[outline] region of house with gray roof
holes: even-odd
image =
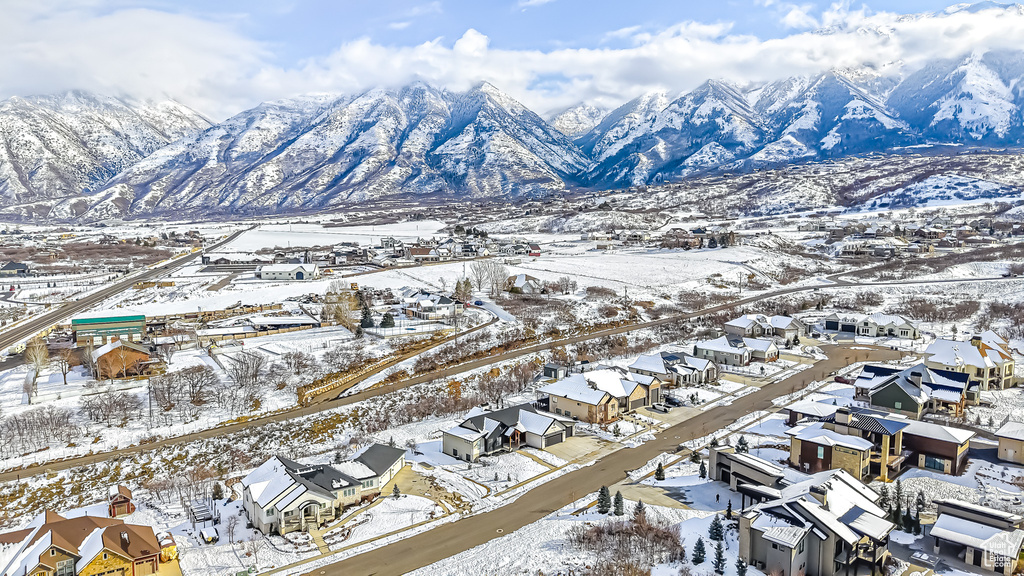
[[[718,378],[718,367],[713,361],[700,358],[681,352],[661,352],[653,354],[641,355],[628,368],[631,373],[640,374],[656,377],[665,383],[674,386],[682,386],[715,382]]]
[[[877,505],[878,495],[862,483],[842,470],[827,470],[780,489],[771,489],[777,496],[743,509],[739,523],[739,557],[763,573],[802,574],[809,576],[831,576],[860,573],[883,568],[889,554],[887,547],[889,534],[896,527],[885,518],[885,512]]]
[[[306,531],[338,518],[344,508],[350,505],[371,500],[380,495],[382,489],[405,464],[405,451],[375,443],[354,460],[333,465],[319,464],[304,465],[281,456],[272,457],[246,476],[241,482],[243,495],[243,507],[253,525],[265,534],[276,533],[282,535],[296,531]]]
[[[943,413],[952,416],[962,416],[967,402],[976,403],[979,397],[977,385],[971,387],[967,373],[931,368],[923,363],[908,368],[900,369],[887,366],[866,365],[855,382],[855,399],[866,401],[873,407],[881,408],[918,419],[929,413]]]
[[[860,336],[875,337],[890,337],[916,339],[921,338],[921,333],[916,322],[903,316],[890,314],[876,313],[868,315],[831,313],[822,320],[825,330],[855,334]]]
[[[572,418],[561,416],[537,409],[531,404],[523,404],[496,411],[474,409],[461,424],[443,432],[442,451],[453,458],[473,462],[481,457],[504,451],[514,451],[526,446],[543,450],[574,435],[575,423]]]

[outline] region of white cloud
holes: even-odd
[[[406,20],[408,21],[397,21],[389,23],[387,27],[392,30],[402,30],[408,28],[413,22]]]
[[[93,11],[84,4],[42,13],[26,1],[0,15],[0,86],[11,95],[76,87],[145,96],[168,94],[218,119],[261,101],[310,92],[355,92],[379,86],[396,87],[417,79],[456,89],[465,89],[485,79],[542,114],[585,100],[611,107],[649,90],[689,91],[709,77],[758,82],[820,71],[827,68],[872,65],[880,69],[898,60],[913,68],[933,58],[948,58],[990,48],[1020,49],[1019,39],[1024,37],[1024,8],[916,16],[852,9],[840,3],[821,13],[816,20],[828,33],[806,30],[767,40],[735,33],[729,23],[679,23],[659,31],[623,29],[608,36],[632,40],[630,46],[537,50],[511,50],[491,45],[487,36],[471,28],[458,39],[437,39],[410,47],[383,46],[365,37],[346,42],[331,53],[292,65],[272,65],[268,49],[240,35],[228,24],[149,10]],[[559,78],[559,83],[537,82],[545,78]],[[777,0],[760,0],[777,8]]]
[[[788,10],[781,20],[782,24],[788,28],[797,29],[817,28],[818,24],[817,20],[810,14],[810,7],[790,6]]]
[[[517,5],[522,8],[544,5],[556,1],[554,0],[518,0]]]

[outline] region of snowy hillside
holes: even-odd
[[[550,124],[557,130],[571,139],[576,139],[596,127],[611,111],[585,102],[571,107],[557,114],[550,118]]]
[[[74,91],[51,96],[14,97],[0,103],[0,199],[5,205],[35,202],[88,192],[101,186],[110,178],[171,142],[209,127],[211,123],[194,111],[173,101],[150,103]]]

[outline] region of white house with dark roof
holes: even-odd
[[[461,424],[443,432],[442,443],[442,452],[457,459],[473,462],[481,457],[503,451],[514,451],[526,446],[543,450],[574,435],[575,422],[570,418],[539,410],[530,404],[524,404],[496,411],[474,409]]]
[[[920,330],[915,322],[903,316],[890,314],[876,313],[868,315],[831,313],[822,320],[825,330],[852,333],[863,336],[874,337],[890,337],[914,339],[921,338]]]
[[[375,444],[351,461],[333,465],[316,464],[304,465],[280,456],[273,457],[254,470],[241,481],[243,496],[243,507],[253,525],[265,534],[276,533],[282,535],[295,531],[306,531],[338,517],[344,507],[378,497],[381,490],[405,464],[405,450]]]
[[[807,326],[799,320],[788,316],[778,315],[769,316],[757,314],[747,314],[724,323],[724,329],[727,334],[739,337],[755,338],[768,337],[777,337],[787,344],[791,343],[797,338],[807,336]]]
[[[718,380],[718,368],[713,361],[692,356],[684,353],[661,352],[654,354],[641,355],[628,368],[630,372],[656,377],[665,383],[675,386],[681,386],[695,384],[710,383]]]
[[[586,422],[602,424],[610,423],[618,419],[620,408],[618,399],[609,392],[592,387],[590,383],[583,374],[575,374],[540,388],[537,393],[548,396],[549,405],[548,409],[556,414],[576,419]]]
[[[320,277],[320,270],[318,265],[314,264],[270,264],[256,267],[255,276],[257,279],[268,280],[306,281],[315,279]]]

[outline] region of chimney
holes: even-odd
[[[981,344],[981,336],[978,334],[974,334],[976,335],[973,335],[970,341],[971,345],[975,347],[979,347]]]
[[[909,380],[915,385],[919,387],[921,386],[922,378],[922,373],[918,371],[910,372]]]
[[[120,534],[122,545],[126,547],[130,544],[129,535],[127,531],[122,531]]]
[[[843,425],[850,425],[850,412],[849,408],[844,406],[837,409],[835,416],[835,423]]]

